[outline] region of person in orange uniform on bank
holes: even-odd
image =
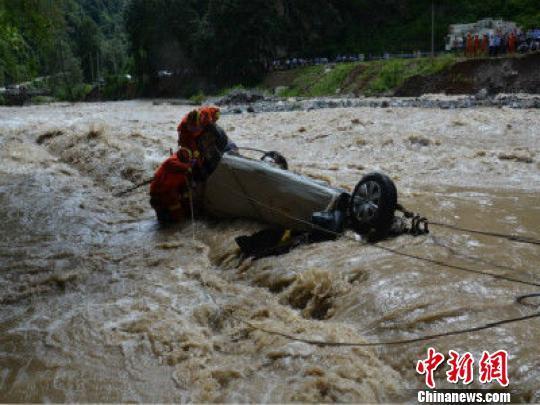
[[[191,213],[190,191],[192,171],[196,163],[184,148],[180,148],[178,151],[162,163],[155,173],[154,178],[150,185],[150,204],[155,211],[158,221],[162,223],[169,223],[180,222],[189,217]]]
[[[516,46],[517,40],[516,36],[514,32],[511,32],[508,38],[508,51],[510,54],[514,54],[516,50]]]
[[[471,57],[473,53],[473,39],[471,34],[470,31],[467,35],[466,42],[466,57]]]
[[[474,39],[473,46],[474,50],[473,53],[475,57],[478,57],[480,53],[480,39],[478,34],[475,34]]]

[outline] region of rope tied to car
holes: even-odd
[[[269,334],[283,337],[290,340],[318,346],[351,347],[367,347],[401,345],[409,344],[441,338],[496,328],[508,324],[539,318],[540,312],[491,322],[485,324],[459,330],[444,332],[407,339],[382,342],[336,342],[305,338],[265,328],[245,319],[239,318],[230,311],[229,316],[239,322],[243,323],[256,330]],[[363,245],[370,246],[401,256],[434,264],[438,266],[485,276],[534,287],[540,287],[540,283],[520,279],[447,263],[443,261],[415,255],[404,252],[375,243],[364,242]],[[304,219],[295,217],[277,208],[268,205],[244,193],[228,188],[229,192],[238,195],[254,204],[289,218],[294,221],[308,225],[320,231],[325,232],[337,237],[345,237],[358,243],[358,238],[329,230]],[[405,217],[416,218],[416,224],[427,226],[428,222],[426,218],[405,210],[401,205],[397,208],[403,212]],[[535,304],[529,304],[526,299],[540,296],[540,292],[519,296],[514,299],[517,304],[533,307]]]
[[[120,197],[128,194],[138,189],[151,183],[154,179],[154,177],[151,177],[126,189],[119,192],[113,194],[114,197]]]
[[[398,204],[396,210],[402,212],[406,218],[411,218],[413,224],[411,232],[414,236],[417,227],[421,235],[423,229],[425,233],[429,233],[428,225],[430,225],[467,233],[474,234],[504,239],[514,242],[536,245],[540,245],[540,239],[527,236],[500,233],[466,228],[455,225],[440,222],[430,221],[426,218],[405,209],[402,205]]]
[[[388,247],[379,244],[379,242],[370,242],[364,241],[362,244],[366,246],[371,246],[378,249],[386,251],[393,254],[425,262],[439,266],[490,277],[507,281],[535,287],[540,287],[540,283],[520,279],[479,270],[473,269],[467,267],[455,265],[439,260],[404,252]],[[273,207],[234,189],[227,187],[228,191],[232,194],[239,196],[270,211],[275,212],[292,220],[302,224],[311,226],[315,230],[326,233],[336,237],[343,237],[356,242],[361,242],[354,236],[347,235],[324,228],[304,219],[296,217],[278,208]],[[227,186],[219,184],[223,187]]]
[[[304,338],[259,326],[248,320],[237,317],[230,311],[229,315],[232,319],[245,324],[254,329],[269,334],[283,337],[290,340],[318,346],[351,347],[363,347],[386,346],[410,344],[435,339],[490,329],[513,323],[534,319],[540,317],[540,312],[512,318],[495,321],[481,325],[463,329],[422,336],[409,339],[381,342],[336,342]],[[450,229],[504,238],[512,241],[524,243],[540,244],[540,242],[532,238],[526,238],[514,235],[507,235],[489,232],[471,230],[450,225],[430,222],[424,217],[406,210],[400,205],[396,208],[403,213],[405,218],[412,219],[409,234],[416,235],[429,233],[429,224],[440,226],[445,226]],[[527,281],[483,271],[455,265],[438,260],[411,254],[374,243],[363,243],[386,251],[390,253],[456,270],[464,271],[507,281],[536,287],[540,287],[539,283]],[[327,229],[310,222],[293,216],[277,208],[268,205],[249,196],[245,192],[241,192],[228,188],[229,192],[238,195],[254,204],[285,216],[299,223],[304,223],[319,231],[328,233],[339,238],[344,235]],[[540,292],[516,297],[516,303],[528,306],[536,306],[528,303],[527,299],[540,296]],[[359,242],[357,238],[345,235],[349,239]],[[213,301],[217,303],[210,293]],[[235,175],[236,181],[240,181]]]
[[[450,224],[436,222],[430,221],[430,225],[436,226],[449,229],[472,234],[477,234],[492,237],[504,239],[514,242],[526,244],[540,245],[540,240],[532,237],[510,234],[506,234],[487,231],[483,231],[472,229],[460,227]]]

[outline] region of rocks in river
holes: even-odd
[[[423,108],[456,109],[479,107],[499,107],[522,108],[540,108],[540,95],[516,94],[503,94],[493,97],[484,97],[484,93],[480,92],[476,95],[467,95],[449,96],[442,94],[428,94],[415,98],[375,97],[371,98],[361,97],[343,97],[297,98],[279,99],[262,96],[256,101],[241,103],[231,102],[229,107],[223,107],[223,113],[256,112],[274,112],[307,111],[330,108],[356,108],[360,107],[381,108]],[[226,100],[243,100],[242,96],[238,96]]]
[[[216,104],[220,106],[227,105],[236,105],[251,104],[265,99],[265,95],[261,92],[256,90],[234,89],[226,95],[215,101]]]
[[[425,137],[419,134],[412,134],[407,138],[410,143],[414,145],[419,145],[425,147],[430,146],[432,143],[431,139]]]
[[[534,162],[533,158],[533,154],[530,151],[526,150],[516,150],[514,151],[509,153],[503,152],[499,153],[498,156],[499,160],[506,160],[518,162],[523,163],[532,163]]]
[[[478,100],[484,100],[488,98],[489,94],[488,90],[486,88],[482,88],[475,96],[475,98]]]
[[[481,150],[477,151],[474,155],[474,157],[485,157],[487,154],[487,152],[483,150]]]

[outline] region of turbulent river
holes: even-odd
[[[194,240],[191,224],[165,229],[158,228],[144,188],[120,199],[112,194],[147,178],[175,145],[177,122],[190,107],[134,101],[127,102],[0,108],[0,402],[82,401],[223,402],[283,402],[300,401],[381,402],[411,400],[425,381],[414,369],[430,345],[442,353],[470,351],[478,360],[483,351],[508,350],[510,387],[516,401],[540,401],[540,322],[538,318],[486,330],[404,345],[368,347],[319,347],[263,331],[274,331],[307,339],[346,342],[373,342],[399,340],[467,328],[538,312],[538,299],[527,306],[516,303],[517,296],[539,292],[540,288],[443,267],[360,244],[348,238],[298,248],[287,255],[239,264],[234,238],[261,229],[261,225],[240,220],[225,222],[196,220]],[[436,221],[497,232],[540,238],[540,114],[538,110],[495,108],[452,110],[395,108],[356,108],[283,113],[223,115],[220,122],[236,144],[283,152],[293,171],[351,189],[367,171],[382,170],[395,180],[402,204]],[[382,242],[382,246],[464,267],[540,283],[540,247],[433,227],[429,236],[404,236]],[[435,375],[438,388],[449,387],[442,367]],[[471,387],[482,387],[476,378]]]

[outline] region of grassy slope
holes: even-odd
[[[292,96],[315,97],[349,93],[369,95],[381,95],[390,93],[410,77],[417,75],[430,75],[441,71],[455,63],[456,59],[452,56],[444,56],[433,59],[427,58],[416,59],[390,60],[339,64],[332,68],[325,66],[312,66],[301,68],[286,72],[275,72],[262,84],[268,87],[276,87],[281,84],[289,87],[279,94],[286,97]]]

